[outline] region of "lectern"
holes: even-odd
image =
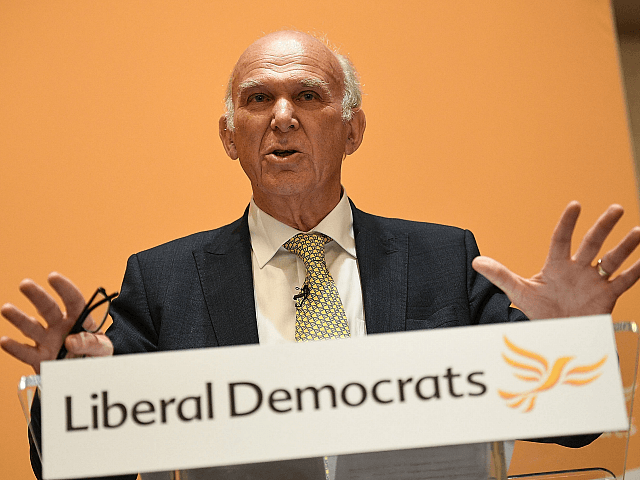
[[[25,414],[30,415],[30,403],[39,388],[42,402],[42,442],[40,450],[46,479],[69,478],[141,472],[143,480],[194,479],[256,480],[285,479],[333,480],[482,479],[506,479],[507,464],[503,442],[516,438],[532,438],[614,431],[628,435],[630,426],[625,404],[632,409],[638,358],[638,327],[632,323],[612,324],[609,315],[392,334],[337,341],[277,346],[245,346],[43,363],[41,380],[31,377],[21,380],[20,394]],[[614,478],[624,472],[624,454],[620,463],[598,477],[588,476],[598,464],[570,473],[525,472],[518,478]],[[622,369],[634,369],[624,398],[616,349],[623,336],[633,338],[635,350],[620,357]],[[108,372],[98,377],[88,372]]]

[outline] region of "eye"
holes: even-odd
[[[304,91],[306,92],[302,92],[299,96],[299,99],[306,102],[318,99],[319,97],[316,92],[310,91]]]
[[[266,101],[267,100],[267,96],[265,94],[261,93],[257,93],[252,95],[248,98],[248,102],[254,102],[261,103]]]

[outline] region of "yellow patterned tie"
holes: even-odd
[[[305,284],[308,288],[308,293],[298,304],[296,311],[295,341],[304,341],[349,337],[350,333],[346,314],[335,283],[326,265],[324,245],[332,240],[329,236],[316,232],[297,234],[282,245],[288,250],[296,254],[303,261],[306,271]]]

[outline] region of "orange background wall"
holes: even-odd
[[[308,2],[193,1],[29,2],[6,0],[0,3],[0,152],[2,162],[0,198],[1,243],[0,302],[12,302],[31,311],[16,289],[24,276],[42,282],[55,269],[74,279],[88,297],[98,285],[117,291],[128,254],[195,231],[216,227],[240,216],[250,197],[250,189],[237,163],[226,158],[216,131],[227,76],[242,50],[261,34],[286,27],[323,33],[356,63],[363,80],[368,127],[362,148],[346,160],[343,185],[360,208],[383,215],[459,225],[473,230],[484,254],[493,256],[525,276],[540,268],[554,223],[568,200],[579,199],[585,208],[578,228],[580,235],[608,204],[618,202],[628,209],[616,236],[640,222],[614,32],[608,1],[500,1]],[[24,422],[14,389],[19,377],[30,370],[0,353],[1,477],[15,479],[30,479]],[[537,468],[536,458],[553,460],[560,448],[531,446],[514,460],[516,468]],[[613,318],[638,320],[639,285],[619,302]],[[0,335],[19,335],[9,324],[1,322]],[[640,452],[637,433],[632,448]]]

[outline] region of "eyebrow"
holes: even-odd
[[[318,87],[322,89],[325,94],[330,95],[329,83],[323,80],[315,78],[303,78],[298,82],[302,85],[308,87]],[[245,90],[255,87],[259,87],[264,86],[264,82],[253,79],[242,82],[238,87],[240,97]]]
[[[263,85],[263,83],[257,80],[248,80],[241,83],[238,88],[239,88],[239,93],[241,94],[243,90],[254,87]]]
[[[329,88],[329,83],[323,80],[315,78],[304,78],[299,82],[303,85],[309,87],[318,87],[322,88],[325,92],[326,93],[330,93]]]

